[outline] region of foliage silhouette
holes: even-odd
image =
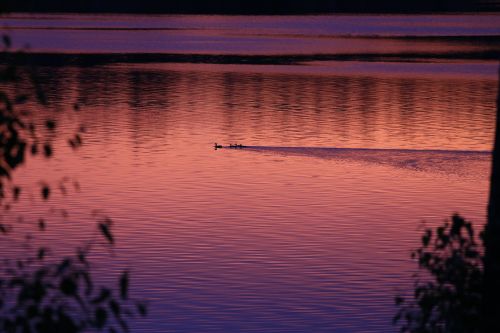
[[[394,319],[395,323],[403,321],[400,332],[433,332],[437,333],[452,332],[458,333],[465,332],[469,333],[480,332],[482,296],[483,278],[482,259],[483,261],[482,242],[477,239],[472,224],[458,215],[453,215],[450,221],[446,221],[444,225],[437,227],[434,232],[431,228],[425,230],[421,240],[422,246],[412,253],[412,258],[417,259],[419,267],[424,270],[433,278],[430,282],[425,277],[422,281],[416,279],[413,300],[409,301],[401,297],[396,297],[396,304],[400,307]]]
[[[452,220],[437,228],[435,234],[431,229],[427,229],[422,237],[422,246],[412,253],[412,257],[418,259],[418,265],[430,275],[431,279],[427,276],[426,283],[416,279],[413,300],[408,300],[402,297],[396,297],[396,304],[399,309],[393,321],[397,323],[403,322],[400,332],[437,333],[471,333],[480,332],[487,333],[500,331],[500,161],[500,67],[498,77],[498,92],[496,104],[496,119],[489,201],[487,209],[488,217],[486,225],[481,235],[481,243],[476,239],[472,224],[457,215],[452,216]]]
[[[139,315],[145,316],[147,311],[145,304],[129,298],[129,271],[123,271],[115,288],[96,285],[91,263],[88,258],[92,248],[96,246],[95,239],[76,249],[75,253],[61,258],[48,247],[33,247],[32,240],[28,238],[27,250],[32,253],[16,260],[4,258],[0,274],[0,332],[61,332],[65,333],[106,330],[110,332],[129,331],[127,319]],[[33,97],[25,91],[20,94],[11,89],[2,89],[0,93],[0,206],[6,214],[22,194],[22,188],[13,184],[13,176],[16,170],[27,161],[28,157],[41,154],[48,159],[54,156],[53,144],[57,122],[52,119],[45,119],[42,123],[36,121],[34,115],[21,106],[30,101]],[[4,87],[26,79],[26,73],[13,65],[4,65],[0,70],[0,84]],[[111,232],[112,220],[105,216],[97,216],[97,228],[107,242],[107,247],[113,247],[115,240]],[[33,84],[35,102],[40,107],[46,107],[48,103],[40,81],[32,72],[28,72],[29,81]],[[14,231],[16,225],[6,222],[5,213],[0,222],[0,234],[8,238]],[[81,126],[77,133],[67,141],[71,148],[76,149],[82,144],[82,135],[86,130]],[[43,201],[49,200],[51,195],[51,186],[43,183],[40,187],[40,196]],[[1,52],[10,52],[11,42],[9,36],[3,35],[4,48]],[[44,232],[46,225],[45,219],[39,219],[35,227],[40,232]],[[78,105],[73,108],[78,111]]]
[[[9,332],[79,332],[91,329],[102,330],[106,328],[111,332],[128,331],[127,318],[139,313],[145,316],[145,309],[143,304],[130,302],[128,296],[128,272],[124,270],[119,279],[119,293],[111,288],[100,286],[95,286],[88,257],[89,249],[77,249],[77,255],[66,257],[58,261],[44,261],[47,249],[40,247],[35,257],[9,262],[0,281],[0,331]]]

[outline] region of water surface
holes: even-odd
[[[132,323],[134,332],[391,332],[394,296],[412,289],[411,276],[416,266],[408,254],[418,245],[423,220],[429,226],[437,225],[456,211],[480,226],[484,224],[496,98],[496,64],[482,61],[468,62],[456,60],[449,62],[337,62],[302,65],[243,65],[151,63],[37,67],[38,74],[45,80],[51,109],[36,108],[39,117],[49,115],[57,119],[60,139],[74,132],[80,122],[88,128],[83,147],[74,154],[63,139],[56,143],[54,160],[31,159],[14,181],[31,189],[11,214],[24,214],[26,224],[42,215],[48,218],[48,228],[41,240],[66,249],[93,236],[93,209],[113,217],[117,245],[112,254],[105,250],[95,253],[96,269],[108,278],[125,266],[131,268],[133,293],[149,300],[150,316]],[[191,34],[215,22],[230,33],[235,26],[252,27],[279,35],[290,34],[300,21],[308,34],[330,33],[425,34],[432,32],[463,35],[495,33],[497,26],[487,19],[465,16],[475,24],[463,23],[463,16],[419,16],[414,19],[425,25],[415,27],[400,18],[363,17],[358,31],[353,28],[356,18],[339,16],[340,25],[321,17],[266,18],[176,17],[155,17],[150,20],[135,16],[97,17],[50,16],[9,20],[9,26],[52,27],[69,41],[66,26],[112,28],[109,33],[131,37],[130,32],[113,28],[141,26],[181,29],[173,33]],[[57,185],[63,176],[79,181],[81,189],[65,196],[55,191],[48,206],[35,199],[40,179]],[[77,49],[46,38],[31,44],[74,53]],[[213,143],[244,143],[245,149],[213,149]],[[104,36],[89,44],[107,53]],[[1,250],[14,256],[18,249],[11,242]],[[12,30],[35,37],[37,29]],[[82,105],[79,112],[72,111],[75,101]],[[138,48],[133,39],[126,47]],[[196,34],[208,35],[211,30],[202,30]]]

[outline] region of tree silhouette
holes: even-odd
[[[492,166],[489,201],[488,206],[488,218],[485,230],[484,287],[483,293],[484,297],[483,311],[484,317],[484,332],[500,332],[500,67],[499,69],[499,78],[498,85],[496,127],[492,160]]]

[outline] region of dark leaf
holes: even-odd
[[[86,271],[82,271],[80,274],[85,282],[86,286],[85,294],[88,296],[92,293],[93,287],[93,285],[90,274]]]
[[[97,304],[102,302],[106,300],[111,296],[111,292],[110,290],[106,288],[102,288],[100,293],[99,296],[98,296],[92,300],[91,301],[92,304]]]
[[[6,234],[8,231],[7,225],[6,227],[4,224],[0,224],[0,232],[4,234]]]
[[[10,175],[9,171],[3,167],[1,165],[0,168],[0,176],[3,176],[9,179],[11,178]]]
[[[147,308],[145,304],[143,303],[138,303],[140,302],[136,303],[136,306],[138,311],[142,316],[146,316],[147,314]]]
[[[26,143],[20,140],[16,140],[14,143],[10,142],[6,145],[5,144],[6,152],[4,152],[4,158],[10,168],[14,169],[19,165],[23,163],[24,159],[24,155],[26,144]],[[10,139],[13,140],[15,139]]]
[[[46,158],[47,156],[47,158],[51,156],[53,152],[52,149],[52,147],[48,144],[44,144],[43,148],[44,150],[44,154]]]
[[[46,120],[45,124],[47,129],[52,130],[54,130],[56,126],[56,123],[52,120]]]
[[[66,295],[70,296],[74,296],[76,293],[78,287],[76,283],[73,278],[69,277],[65,277],[61,282],[60,286],[60,290]]]
[[[46,251],[46,249],[42,247],[40,249],[39,247],[37,258],[40,260],[44,259]]]
[[[422,237],[422,243],[424,246],[425,247],[429,245],[429,241],[431,240],[432,236],[432,231],[431,229],[427,229]]]
[[[39,229],[42,231],[46,230],[45,229],[46,224],[45,223],[44,219],[39,219],[38,224]]]
[[[60,264],[59,265],[57,271],[57,275],[60,275],[69,268],[71,264],[71,260],[69,259],[64,259],[62,263]]]
[[[82,141],[80,136],[77,133],[74,138],[68,140],[69,145],[73,148],[76,148],[82,145]]]
[[[96,310],[95,315],[96,324],[97,328],[102,329],[104,326],[106,322],[107,318],[107,312],[104,308],[100,307]]]
[[[49,198],[50,192],[50,188],[48,186],[44,185],[42,188],[42,195],[43,199],[47,200]]]
[[[13,194],[14,200],[18,200],[19,196],[21,192],[21,188],[17,186],[13,188]]]
[[[78,260],[82,263],[86,263],[86,252],[84,250],[80,249],[79,248],[77,254]]]
[[[110,299],[109,306],[110,308],[116,318],[120,318],[121,314],[121,309],[119,303],[112,299],[111,301]]]
[[[104,222],[100,222],[102,223],[99,223],[99,228],[101,232],[110,243],[112,244],[114,243],[114,239],[110,231],[109,227],[109,223]]]
[[[129,280],[128,271],[124,271],[121,276],[120,279],[120,294],[122,299],[125,300],[128,298],[128,290]]]
[[[38,145],[35,143],[34,142],[31,146],[31,153],[32,155],[36,155],[38,152]]]

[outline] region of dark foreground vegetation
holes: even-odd
[[[468,333],[481,332],[482,313],[481,313],[484,272],[482,268],[483,252],[483,243],[476,234],[472,224],[456,214],[451,220],[434,230],[427,228],[422,237],[422,246],[412,253],[412,258],[417,260],[419,267],[423,270],[425,275],[418,276],[415,283],[414,298],[409,301],[402,297],[397,297],[396,300],[399,310],[393,321],[401,324],[401,332],[443,332]]]
[[[112,232],[112,220],[105,215],[95,214],[96,228],[102,237],[92,239],[76,247],[72,254],[59,254],[60,249],[37,245],[36,235],[51,228],[51,221],[42,216],[34,220],[24,219],[12,212],[11,208],[23,200],[30,201],[29,196],[23,193],[28,190],[16,185],[18,169],[38,155],[50,160],[54,155],[54,141],[65,140],[74,150],[81,146],[85,127],[80,127],[73,136],[66,138],[59,137],[55,120],[50,117],[42,120],[37,115],[42,109],[49,110],[45,114],[50,114],[50,106],[45,95],[43,83],[37,78],[36,71],[4,63],[0,68],[0,243],[4,249],[8,242],[26,232],[23,250],[14,257],[5,255],[0,258],[0,332],[69,333],[87,331],[125,332],[129,330],[128,319],[146,314],[145,304],[134,300],[129,293],[129,272],[125,269],[117,278],[116,286],[98,284],[89,256],[93,250],[111,248],[115,242]],[[51,185],[41,182],[38,188],[40,201],[48,203],[55,190],[66,191],[59,183]],[[3,54],[8,53],[11,44],[8,36],[3,36]],[[21,228],[20,219],[31,226],[28,231]],[[19,91],[16,86],[31,87]]]
[[[500,102],[500,96],[497,102],[497,117],[487,225],[479,236],[471,223],[457,215],[436,230],[426,230],[422,238],[422,246],[412,254],[427,275],[416,281],[413,299],[396,298],[399,309],[395,319],[403,332],[500,332]],[[106,244],[94,240],[77,247],[72,255],[60,257],[52,248],[28,246],[29,252],[18,258],[3,258],[0,270],[0,332],[78,332],[91,330],[115,332],[128,330],[128,319],[147,313],[144,304],[133,300],[129,292],[129,274],[127,270],[122,271],[114,286],[98,285],[88,255],[97,246],[113,247],[112,220],[105,216],[96,216],[96,226]],[[48,159],[53,157],[53,141],[57,136],[57,123],[51,118],[38,121],[22,107],[31,100],[41,108],[49,107],[42,84],[33,73],[21,72],[9,51],[10,40],[6,35],[3,39],[4,49],[0,56],[4,61],[0,68],[1,88],[25,79],[32,83],[31,91],[15,92],[8,89],[0,89],[0,205],[2,217],[0,224],[0,242],[16,233],[15,219],[9,220],[9,209],[23,198],[23,188],[15,185],[16,171],[32,157],[41,155]],[[83,2],[49,2],[31,2],[33,11],[72,10],[86,11]],[[84,128],[80,128],[71,138],[59,138],[75,149],[82,144]],[[41,217],[32,223],[32,230],[43,234],[51,222]],[[40,185],[39,200],[48,201],[54,188],[48,185]],[[261,12],[277,8],[280,3],[271,1]],[[13,10],[23,10],[23,4],[8,2]],[[106,10],[106,6],[90,1],[87,5]],[[123,11],[131,10],[128,2],[124,2]],[[465,6],[468,2],[455,2]],[[252,11],[243,6],[241,10]],[[189,0],[185,5],[189,11]],[[29,237],[26,242],[34,242]]]
[[[394,322],[400,325],[400,332],[423,333],[480,333],[500,332],[500,132],[500,69],[499,72],[496,125],[492,163],[490,194],[487,211],[487,222],[483,232],[477,235],[472,224],[456,214],[451,220],[434,230],[426,229],[421,240],[422,246],[412,253],[412,258],[416,259],[420,268],[424,274],[417,275],[413,298],[407,299],[398,296],[396,300],[399,310],[394,318]]]

